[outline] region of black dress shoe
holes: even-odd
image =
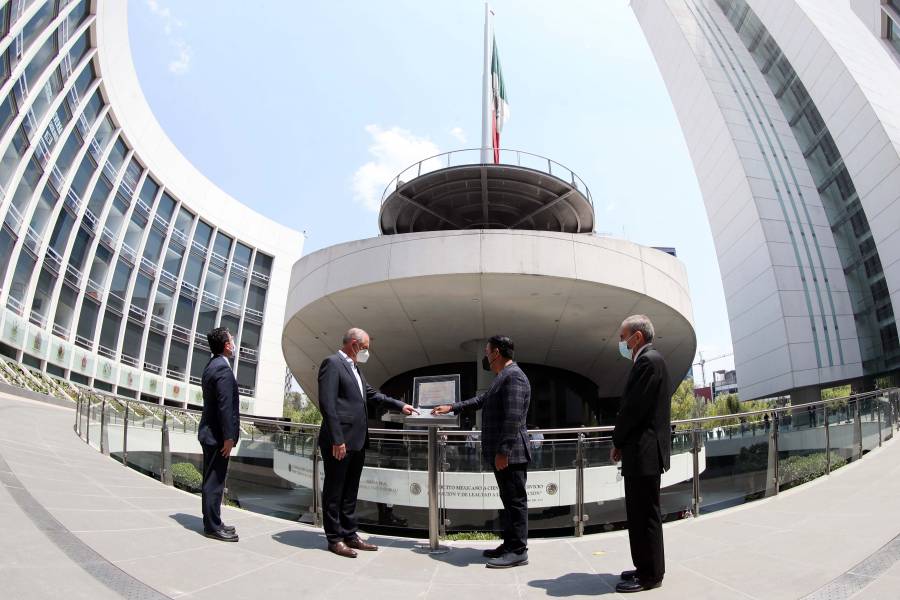
[[[620,573],[620,578],[625,581],[634,581],[637,577],[637,570],[627,570]]]
[[[483,556],[487,558],[497,558],[502,557],[505,552],[505,548],[503,544],[494,549],[483,550]]]
[[[227,533],[234,534],[236,531],[235,527],[230,525],[222,525],[221,530]]]
[[[661,580],[654,582],[646,582],[636,578],[634,580],[628,581],[623,581],[617,584],[615,590],[619,593],[633,593],[656,588],[661,586]]]
[[[215,530],[213,531],[204,531],[204,536],[211,539],[228,542],[239,542],[239,536],[235,533],[230,533],[224,530]]]

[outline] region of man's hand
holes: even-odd
[[[338,460],[343,460],[345,457],[347,452],[345,443],[338,445],[333,445],[332,450],[333,457]]]
[[[508,461],[508,456],[504,454],[499,454],[499,453],[495,455],[495,466],[496,470],[501,471],[508,467],[509,462]]]
[[[410,405],[406,403],[402,409],[402,413],[405,415],[420,414],[419,411]]]
[[[615,447],[611,447],[609,456],[612,463],[616,463],[620,461],[622,454],[621,450]]]
[[[432,414],[437,415],[441,415],[450,413],[452,411],[452,407],[449,405],[440,405],[432,409]]]
[[[236,442],[232,439],[226,439],[220,452],[223,457],[229,457],[232,450]]]

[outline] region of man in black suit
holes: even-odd
[[[352,328],[343,337],[341,350],[325,359],[320,366],[318,374],[319,406],[323,418],[319,438],[319,444],[324,463],[325,474],[322,495],[324,527],[330,551],[341,556],[355,558],[358,550],[372,551],[378,547],[359,538],[357,521],[355,512],[360,478],[368,445],[368,402],[384,404],[408,415],[417,412],[409,405],[381,393],[367,383],[357,366],[369,360],[370,337],[363,329]]]
[[[198,438],[203,450],[202,504],[204,533],[208,538],[236,543],[239,539],[234,527],[223,524],[221,517],[221,507],[230,455],[239,438],[239,396],[237,382],[228,360],[234,355],[234,341],[227,328],[220,327],[208,332],[207,337],[212,355],[202,374],[203,412],[198,430]]]
[[[617,592],[636,592],[660,586],[665,572],[662,520],[660,505],[661,474],[670,468],[671,434],[671,386],[666,364],[661,354],[651,346],[655,329],[647,316],[635,315],[627,318],[621,325],[619,348],[622,355],[634,362],[628,377],[613,433],[613,447],[609,455],[612,462],[622,461],[622,472],[625,482],[625,500],[631,552],[635,569],[621,573],[622,581],[616,587]]]
[[[503,531],[503,543],[495,549],[485,551],[484,556],[489,558],[488,568],[508,568],[528,563],[527,547],[528,525],[526,481],[528,464],[531,459],[528,434],[526,425],[531,393],[529,380],[513,359],[515,346],[509,337],[497,335],[490,338],[485,347],[482,368],[493,371],[497,375],[487,391],[471,399],[434,408],[433,414],[456,412],[470,407],[483,408],[481,436],[483,459],[493,468],[503,509],[500,514]]]

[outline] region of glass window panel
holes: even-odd
[[[145,370],[152,370],[154,369],[147,369],[148,363],[154,367],[161,367],[163,355],[165,339],[158,333],[150,331],[148,335],[147,344],[144,360],[145,366]]]
[[[103,210],[107,200],[112,190],[112,187],[105,177],[98,178],[91,195],[88,205],[89,210],[96,216],[100,216]]]
[[[74,217],[66,210],[62,210],[59,214],[57,221],[50,238],[49,246],[61,256],[63,253],[73,225],[74,225]]]
[[[264,288],[251,284],[248,293],[247,304],[247,308],[261,312],[264,312],[266,292]]]
[[[218,298],[221,297],[223,278],[223,274],[216,269],[210,268],[207,273],[203,291],[210,293]]]
[[[220,255],[227,258],[230,254],[231,245],[233,240],[229,236],[225,235],[221,232],[218,232],[216,238],[213,250]]]
[[[19,256],[18,262],[15,270],[13,274],[13,278],[10,286],[9,295],[20,303],[24,301],[26,293],[35,265],[35,258],[31,256],[28,252],[22,251]]]
[[[212,230],[211,226],[202,221],[198,221],[194,235],[194,241],[198,243],[205,248],[208,248],[212,234]]]
[[[166,366],[168,370],[184,375],[187,367],[188,348],[185,344],[175,341],[171,341],[170,348]]]
[[[161,286],[158,289],[152,312],[153,316],[158,318],[167,323],[170,321],[172,315],[173,301],[173,294]]]
[[[169,222],[174,212],[176,201],[167,193],[163,193],[157,209],[157,214],[167,222]]]
[[[188,261],[186,266],[183,280],[194,287],[199,287],[203,269],[203,260],[192,253],[188,258]]]
[[[156,229],[151,229],[148,236],[144,250],[143,257],[155,264],[157,264],[159,260],[162,248],[163,240],[163,235]]]
[[[243,329],[241,339],[241,346],[248,349],[255,350],[259,350],[260,330],[260,326],[254,323],[246,322]]]
[[[35,193],[37,184],[41,176],[43,170],[37,160],[33,157],[28,163],[14,195],[12,203],[20,213],[24,214],[27,207]]]
[[[152,207],[159,189],[159,185],[150,177],[148,176],[145,181],[140,193],[140,198],[148,207]]]
[[[196,306],[195,302],[189,298],[183,296],[179,296],[176,311],[174,323],[179,326],[191,330],[193,323],[193,318]]]
[[[140,351],[142,342],[143,328],[139,325],[128,319],[126,326],[124,338],[121,352],[123,356],[127,356],[136,361],[140,359]]]
[[[262,274],[269,276],[271,272],[273,260],[270,256],[257,252],[254,262],[253,270]]]
[[[84,270],[84,264],[87,250],[91,237],[89,233],[84,228],[79,228],[70,258],[69,264],[74,267],[80,272]]]
[[[111,251],[102,245],[98,245],[96,249],[94,260],[90,273],[90,279],[99,286],[105,287],[106,279],[111,263],[112,255]]]
[[[257,364],[245,361],[239,364],[237,377],[238,385],[243,388],[255,389],[256,369],[256,365]]]
[[[233,259],[234,262],[245,267],[249,267],[252,250],[244,244],[238,243],[235,249]]]
[[[77,329],[77,335],[92,342],[94,338],[98,315],[99,305],[86,297],[83,301]]]
[[[128,225],[125,235],[124,242],[126,244],[133,250],[137,252],[142,236],[144,230],[146,226],[146,219],[136,213],[133,213]]]
[[[121,317],[113,312],[106,311],[101,328],[101,333],[99,343],[102,346],[114,352],[117,347],[118,337],[121,321]]]
[[[42,269],[37,283],[31,309],[31,312],[42,317],[47,317],[49,313],[49,309],[54,285],[56,281],[56,275],[46,269]]]
[[[245,278],[232,275],[228,280],[228,284],[226,290],[226,299],[231,302],[241,305],[243,302],[243,292],[246,280]]]
[[[5,227],[0,227],[0,256],[9,257],[11,254],[15,241],[12,236]],[[5,260],[0,260],[0,281],[4,280],[9,264],[9,259]]]
[[[173,248],[171,242],[167,251],[163,265],[163,269],[171,275],[176,278],[178,277],[180,270],[181,264],[184,254],[182,250]]]
[[[76,300],[76,292],[67,285],[62,285],[56,308],[56,312],[54,320],[55,324],[67,331],[71,331],[74,313],[74,307]]]
[[[45,186],[36,205],[31,224],[32,229],[39,235],[42,235],[53,210],[57,202],[57,196],[55,192],[52,188]]]
[[[141,309],[146,311],[148,307],[151,283],[150,279],[140,272],[135,281],[135,283],[131,303]]]
[[[0,163],[0,186],[7,188],[11,177],[21,162],[24,154],[28,146],[28,141],[20,127],[16,132],[11,142],[8,146]]]
[[[193,214],[181,207],[175,222],[174,229],[182,233],[187,238],[190,234],[191,226],[194,218]]]

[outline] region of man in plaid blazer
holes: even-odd
[[[529,381],[518,365],[513,361],[514,345],[509,337],[497,335],[490,338],[485,347],[485,355],[482,360],[482,367],[495,373],[496,377],[487,391],[471,399],[437,407],[432,412],[436,414],[456,413],[467,408],[483,409],[481,434],[482,452],[485,461],[492,465],[504,508],[500,514],[504,541],[497,549],[484,551],[484,555],[490,559],[487,566],[491,568],[505,568],[527,564],[527,535],[528,525],[526,484],[528,463],[531,459],[526,425],[531,393]]]

